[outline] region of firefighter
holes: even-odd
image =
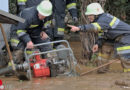
[[[64,38],[65,24],[64,20],[65,16],[65,12],[66,8],[66,6],[69,11],[72,17],[73,21],[73,22],[77,22],[78,20],[77,15],[77,11],[76,4],[75,0],[51,0],[52,3],[54,8],[53,9],[54,14],[53,15],[54,20],[55,24],[54,22],[54,27],[53,38],[54,36],[53,40],[62,40]]]
[[[34,44],[45,43],[45,42],[49,42],[50,40],[48,36],[45,31],[48,28],[43,27],[46,21],[46,20],[50,19],[49,17],[52,13],[52,5],[50,1],[42,1],[38,6],[30,7],[32,8],[27,8],[22,11],[19,16],[25,19],[25,22],[24,23],[20,23],[19,21],[18,25],[13,25],[11,28],[11,35],[10,33],[11,39],[10,37],[11,47],[15,50],[23,50],[26,46],[29,50],[30,49],[34,48]],[[52,46],[50,45],[43,45],[45,46],[41,46],[37,47],[43,52],[44,51],[51,50],[52,48]]]
[[[91,3],[91,4],[87,6],[87,10],[85,14],[87,15],[89,20],[92,23],[85,25],[75,26],[69,25],[67,26],[71,27],[71,31],[76,32],[76,31],[87,32],[89,30],[93,29],[97,31],[98,31],[98,33],[102,32],[102,38],[104,38],[104,40],[111,40],[109,41],[114,42],[115,52],[116,50],[117,55],[119,55],[121,60],[122,66],[124,70],[124,72],[130,72],[130,41],[129,43],[130,36],[130,25],[129,25],[126,23],[122,21],[116,17],[111,15],[112,14],[106,13],[104,13],[104,11],[99,3]],[[95,43],[94,47],[93,45],[92,51],[94,52],[98,51],[99,43],[101,47],[102,44],[100,38],[97,43]],[[99,56],[103,56],[105,55],[101,55]]]
[[[64,20],[66,13],[65,15],[66,6],[69,11],[72,17],[73,21],[73,22],[77,23],[78,21],[77,14],[76,1],[74,0],[49,0],[52,2],[53,8],[53,19],[54,17],[53,22],[54,29],[50,31],[52,31],[51,38],[52,36],[52,40],[62,40],[64,37],[65,24]],[[41,3],[39,2],[43,0],[18,0],[19,9],[20,11],[26,7],[29,7],[37,5],[39,3]]]

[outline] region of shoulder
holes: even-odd
[[[36,7],[29,7],[31,8],[27,8],[22,11],[20,16],[25,19],[31,19],[35,17],[33,16],[35,16],[37,12]]]
[[[114,16],[108,13],[103,13],[102,16],[101,14],[97,20],[97,22],[103,23],[107,23],[111,22],[111,21],[114,17]]]

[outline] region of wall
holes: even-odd
[[[5,11],[8,12],[9,11],[9,7],[8,0],[0,0],[0,9]]]
[[[9,39],[10,27],[12,26],[9,24],[2,24],[2,25],[4,29],[5,34],[6,32],[7,39]],[[5,43],[3,37],[2,33],[1,32],[1,28],[0,31],[0,51],[1,53],[1,49]]]

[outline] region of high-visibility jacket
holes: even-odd
[[[115,43],[117,54],[118,54],[125,59],[128,59],[126,60],[130,59],[130,40],[129,42],[130,38],[130,25],[122,21],[116,17],[113,16],[107,13],[104,13],[100,15],[99,16],[94,22],[90,24],[84,25],[79,26],[81,32],[82,31],[86,31],[94,29],[95,30],[102,33],[102,36],[109,40],[114,41]],[[117,40],[118,39],[120,40]]]
[[[51,21],[50,22],[48,21],[52,19],[50,17],[46,17],[44,20],[40,20],[38,17],[38,11],[37,11],[35,6],[33,7],[24,9],[20,14],[19,16],[25,19],[25,22],[24,23],[20,23],[19,21],[18,25],[13,25],[11,29],[11,33],[12,32],[16,31],[17,35],[19,38],[21,40],[26,43],[32,40],[31,39],[31,38],[35,38],[40,37],[40,33],[44,30],[46,30],[46,29],[51,26],[49,26]],[[15,39],[11,40],[15,42],[17,41],[15,41],[13,40]],[[16,42],[18,43],[18,41]]]

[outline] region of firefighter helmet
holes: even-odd
[[[42,15],[45,16],[50,16],[52,13],[52,4],[49,0],[45,0],[41,2],[37,7],[38,12]]]
[[[104,11],[99,3],[92,3],[87,6],[87,12],[86,10],[85,15],[98,15],[104,13]]]

